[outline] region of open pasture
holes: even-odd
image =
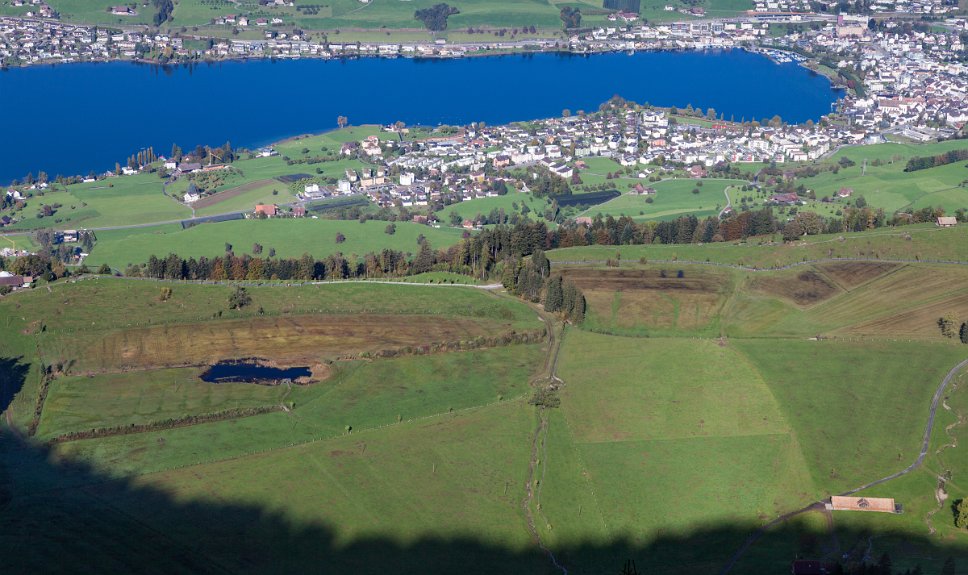
[[[721,346],[716,341],[670,338],[623,338],[572,330],[565,337],[559,374],[566,383],[562,393],[562,418],[551,419],[549,457],[562,457],[573,466],[549,476],[542,492],[549,523],[555,526],[550,536],[563,543],[584,530],[595,533],[603,523],[609,537],[628,539],[637,547],[665,538],[689,538],[691,533],[721,525],[746,525],[758,523],[810,501],[818,495],[786,412],[756,368],[731,346]],[[722,564],[744,537],[742,529],[717,535],[718,542],[699,554],[675,544],[656,544],[642,560],[651,572],[670,573],[686,571],[703,572]],[[585,520],[576,507],[554,499],[581,500],[588,496],[595,502]],[[548,460],[549,471],[561,464]],[[704,502],[717,501],[710,509]]]
[[[295,258],[308,253],[320,259],[339,252],[348,257],[389,249],[415,254],[419,251],[418,237],[424,236],[434,249],[444,249],[461,241],[463,230],[456,228],[436,228],[411,222],[396,222],[393,236],[384,232],[389,222],[371,220],[361,223],[356,220],[342,220],[277,218],[265,220],[255,219],[202,224],[187,229],[164,227],[159,230],[155,227],[98,232],[98,242],[88,258],[88,266],[98,266],[104,263],[121,270],[132,264],[146,263],[152,254],[160,258],[174,252],[184,258],[215,257],[223,255],[226,249],[225,244],[230,244],[236,255],[249,254],[256,242],[264,247],[264,258],[272,248],[278,257]],[[337,233],[343,234],[344,240],[337,243]]]
[[[913,172],[904,172],[908,159],[914,156],[930,156],[968,147],[964,141],[953,140],[944,142],[918,145],[888,144],[848,147],[841,150],[831,157],[831,162],[846,158],[856,163],[852,166],[840,168],[837,173],[826,172],[811,178],[804,178],[799,180],[804,186],[815,191],[817,198],[832,197],[842,188],[851,188],[853,193],[852,199],[862,195],[870,206],[884,209],[889,214],[902,209],[920,209],[926,207],[941,207],[951,214],[957,209],[968,207],[968,190],[961,185],[968,177],[964,161]]]
[[[171,221],[191,217],[191,210],[175,198],[164,194],[162,180],[155,174],[146,173],[66,186],[56,185],[42,195],[36,194],[28,199],[22,212],[23,220],[11,226],[12,229],[35,229],[43,227],[51,227],[59,229],[72,228],[89,228]],[[52,216],[41,218],[34,217],[44,204],[50,205],[61,204]]]
[[[761,269],[768,269],[798,264],[803,262],[836,258],[854,258],[866,260],[945,261],[968,262],[968,226],[962,225],[952,228],[939,228],[931,224],[919,224],[890,229],[883,229],[857,233],[808,236],[797,242],[784,243],[778,234],[772,238],[756,238],[745,241],[698,244],[587,246],[558,249],[547,252],[551,261],[571,262],[580,261],[602,262],[619,254],[623,262],[641,260],[667,262],[683,261],[718,263]]]
[[[770,339],[729,340],[759,371],[795,432],[815,483],[825,493],[835,493],[858,486],[904,468],[917,457],[931,398],[944,375],[965,356],[959,347],[921,343],[877,341],[783,341],[781,345]]]
[[[187,521],[177,508],[159,510],[144,521],[186,547],[201,539],[220,543],[205,549],[205,556],[230,570],[271,570],[310,571],[321,568],[328,573],[375,573],[390,560],[404,572],[428,572],[427,558],[432,558],[431,572],[468,572],[466,566],[473,563],[475,573],[503,571],[538,572],[544,570],[544,557],[526,552],[531,542],[520,508],[524,490],[528,442],[531,420],[529,410],[517,401],[467,412],[458,417],[444,416],[378,430],[351,433],[338,438],[207,465],[149,475],[138,479],[137,486],[173,492],[182,505],[259,509],[282,520],[290,529],[270,530],[271,521],[238,521],[232,514],[202,522]],[[93,495],[135,516],[143,516],[138,497],[93,489]],[[240,552],[237,542],[250,540],[275,551],[268,554]],[[486,548],[509,550],[504,553],[487,554]],[[518,561],[503,562],[517,554]]]
[[[109,333],[80,351],[78,360],[70,368],[77,373],[211,364],[226,359],[240,359],[258,356],[286,364],[336,359],[345,356],[411,347],[472,340],[477,337],[496,337],[511,332],[511,323],[473,318],[443,318],[430,316],[361,314],[330,316],[322,315],[275,318],[257,318],[133,329]]]
[[[741,186],[745,183],[737,180],[713,179],[694,180],[690,179],[673,179],[651,183],[646,180],[639,180],[635,182],[655,189],[657,193],[651,196],[639,195],[630,192],[623,186],[618,188],[624,195],[603,204],[589,208],[582,215],[593,217],[597,215],[618,217],[624,215],[638,221],[672,219],[687,214],[691,214],[701,218],[711,215],[717,215],[727,203],[726,193],[732,186]]]
[[[327,379],[303,386],[270,386],[241,383],[212,384],[200,380],[198,368],[148,370],[83,377],[59,377],[52,383],[39,429],[40,437],[51,437],[72,431],[149,423],[234,409],[285,405],[304,425],[292,435],[265,439],[268,443],[341,434],[348,423],[358,430],[442,412],[519,397],[527,390],[526,383],[543,353],[542,345],[517,345],[469,352],[455,352],[364,361],[341,361],[328,366],[331,374]],[[219,422],[173,433],[175,437],[194,437],[208,433],[217,442],[237,424]],[[271,427],[276,419],[274,413],[250,418],[255,431],[264,423]],[[100,440],[87,440],[82,448],[88,456]],[[164,459],[180,457],[178,453],[162,449],[156,455]],[[133,449],[129,444],[142,442],[130,438],[115,447]],[[134,457],[132,463],[148,464],[152,461]]]
[[[52,385],[46,401],[39,432],[42,437],[53,436],[73,431],[112,426],[149,424],[167,419],[222,411],[230,409],[250,408],[281,404],[288,388],[246,384],[227,384],[215,385],[203,382],[199,378],[202,368],[184,368],[140,371],[99,375],[95,377],[59,377]]]
[[[698,333],[718,335],[718,314],[732,287],[730,272],[692,267],[682,268],[683,277],[677,277],[681,268],[594,269],[579,267],[561,269],[563,276],[575,282],[585,294],[589,310],[586,326],[591,330],[630,335],[649,335]]]

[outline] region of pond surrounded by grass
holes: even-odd
[[[200,376],[203,381],[216,384],[227,383],[251,383],[263,385],[276,385],[297,380],[301,378],[308,378],[312,376],[312,370],[308,367],[294,367],[282,368],[269,366],[255,361],[236,361],[231,362],[220,362],[212,366]]]

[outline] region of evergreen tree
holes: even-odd
[[[416,274],[425,273],[431,271],[433,267],[434,259],[429,243],[425,242],[421,246],[413,265],[413,273]]]
[[[560,275],[555,275],[549,279],[545,296],[544,309],[549,312],[556,312],[562,309],[563,298],[562,279]]]

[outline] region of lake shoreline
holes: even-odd
[[[8,70],[0,76],[4,104],[15,110],[39,105],[46,111],[42,117],[12,117],[8,128],[23,137],[0,144],[5,163],[0,180],[9,181],[42,170],[53,176],[100,173],[141,149],[151,148],[165,156],[174,143],[184,148],[228,142],[251,150],[305,134],[319,134],[333,129],[337,116],[346,116],[352,125],[388,125],[400,121],[410,126],[464,125],[479,122],[498,126],[558,116],[564,110],[592,112],[616,94],[630,101],[662,108],[714,108],[724,121],[762,121],[778,115],[792,125],[828,115],[847,93],[800,63],[780,63],[749,49],[717,48],[579,54],[563,51],[526,54],[493,54],[463,58],[414,58],[350,57],[337,60],[310,58],[253,58],[171,65],[131,61],[85,62],[75,66],[38,66]],[[68,125],[89,135],[89,145],[52,157],[48,134]],[[31,95],[30,87],[42,84],[69,86],[74,96],[69,108],[52,96]],[[288,91],[262,92],[254,86],[289,87]],[[794,100],[785,96],[792,89],[803,96]]]

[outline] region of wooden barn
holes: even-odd
[[[831,501],[828,505],[828,509],[839,511],[866,511],[892,513],[900,513],[900,506],[896,504],[894,498],[856,497],[832,496]]]

